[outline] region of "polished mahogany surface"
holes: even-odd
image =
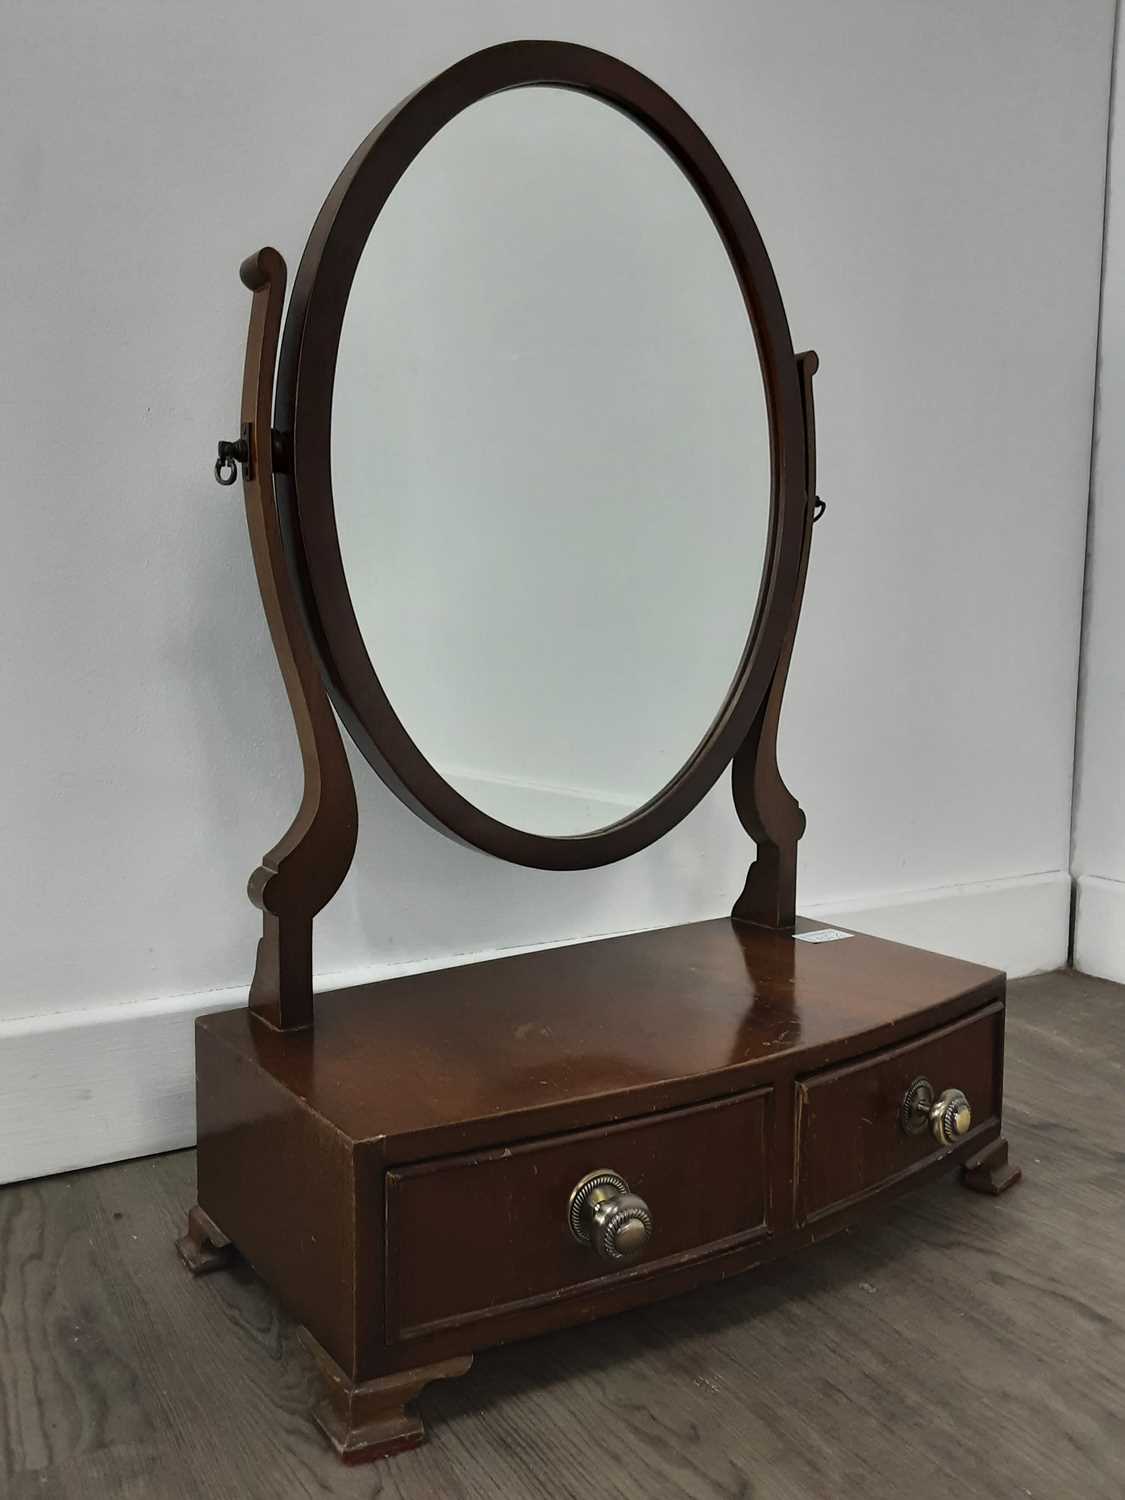
[[[317,997],[315,1029],[281,1034],[256,1022],[245,1010],[204,1017],[200,1027],[262,1068],[353,1140],[395,1136],[394,1159],[404,1160],[587,1123],[591,1100],[605,1122],[605,1096],[614,1096],[619,1117],[754,1086],[755,1075],[799,1051],[802,1071],[882,1046],[955,1016],[1003,991],[1003,976],[991,969],[862,935],[820,944],[725,919],[589,942],[331,992]]]
[[[243,1010],[202,1017],[197,1024],[199,1223],[234,1243],[341,1371],[351,1402],[342,1452],[392,1451],[381,1437],[386,1376],[409,1371],[423,1385],[430,1370],[481,1348],[615,1312],[750,1267],[843,1227],[877,1201],[969,1160],[1000,1137],[1004,976],[996,971],[865,936],[815,943],[775,930],[721,919],[356,987],[318,996],[315,1029],[281,1032]],[[650,1208],[656,1231],[635,1262],[613,1266],[573,1240],[567,1220],[569,1194],[588,1172],[617,1171]],[[974,1125],[961,1143],[942,1145],[928,1132],[902,1138],[901,1095],[923,1069],[937,1088],[968,1086]]]
[[[973,1114],[969,1139],[981,1139],[996,1134],[1000,1117],[1005,1006],[999,1000],[970,1016],[870,1057],[818,1073],[801,1081],[797,1091],[798,1222],[810,1222],[924,1166],[934,1156],[935,1142],[929,1129],[913,1134],[896,1127],[903,1098],[915,1079],[926,1076],[938,1091],[954,1085],[967,1094]]]
[[[607,1281],[641,1277],[749,1242],[766,1234],[772,1090],[766,1089],[647,1116],[642,1120],[394,1169],[387,1174],[388,1338],[406,1339],[532,1306]],[[636,1264],[607,1264],[567,1232],[562,1208],[575,1184],[591,1170],[591,1162],[603,1163],[624,1176],[630,1191],[641,1194],[655,1221],[654,1238]],[[450,1275],[448,1225],[456,1225],[457,1275]]]

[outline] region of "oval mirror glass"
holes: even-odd
[[[331,476],[340,549],[356,619],[383,691],[415,744],[459,794],[501,822],[541,835],[582,835],[628,818],[682,771],[723,709],[749,643],[772,533],[769,415],[752,325],[722,240],[691,184],[665,150],[630,118],[592,95],[556,87],[516,87],[468,107],[426,145],[387,199],[362,253],[345,312],[332,398]]]

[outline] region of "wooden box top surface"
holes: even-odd
[[[756,1086],[784,1072],[805,1071],[912,1035],[1003,993],[1003,975],[992,969],[863,935],[817,944],[724,918],[387,980],[318,995],[315,1030],[274,1032],[241,1008],[199,1018],[200,1040],[220,1042],[259,1067],[351,1139],[410,1140],[410,1152],[451,1150],[617,1118]],[[798,930],[814,930],[822,924],[801,921]]]

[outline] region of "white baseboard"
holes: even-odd
[[[67,1012],[0,1023],[0,1182],[10,1182],[192,1145],[195,1139],[193,1026],[197,1015],[247,1002],[244,988]]]
[[[193,1022],[199,1014],[246,1004],[245,987],[0,1022],[0,1182],[10,1182],[191,1145],[195,1140]],[[1066,962],[1071,877],[1056,873],[871,900],[803,906],[805,914],[850,928],[1005,968],[1014,976],[1060,966]],[[318,989],[368,981],[451,963],[445,960],[321,977]],[[498,955],[484,951],[452,962],[475,962]],[[1125,947],[1118,951],[1125,978]]]
[[[1067,964],[1072,880],[1067,871],[1054,872],[950,887],[801,908],[808,915],[869,934],[1005,970],[1011,978],[1053,970]]]
[[[1074,967],[1084,973],[1125,983],[1125,882],[1084,875],[1077,878],[1075,925]]]

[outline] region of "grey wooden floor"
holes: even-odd
[[[1022,981],[1011,988],[1007,1087],[1008,1134],[1026,1181],[998,1202],[965,1192],[952,1179],[902,1200],[883,1220],[761,1273],[588,1328],[481,1354],[469,1378],[432,1386],[422,1399],[431,1439],[424,1448],[363,1470],[342,1470],[306,1418],[315,1388],[310,1362],[264,1288],[245,1268],[192,1282],[171,1248],[193,1194],[193,1153],[183,1152],[0,1190],[0,1496],[168,1500],[271,1500],[314,1496],[529,1500],[545,1497],[714,1497],[949,1500],[980,1496],[1080,1500],[1125,1496],[1125,989],[1067,973]]]

